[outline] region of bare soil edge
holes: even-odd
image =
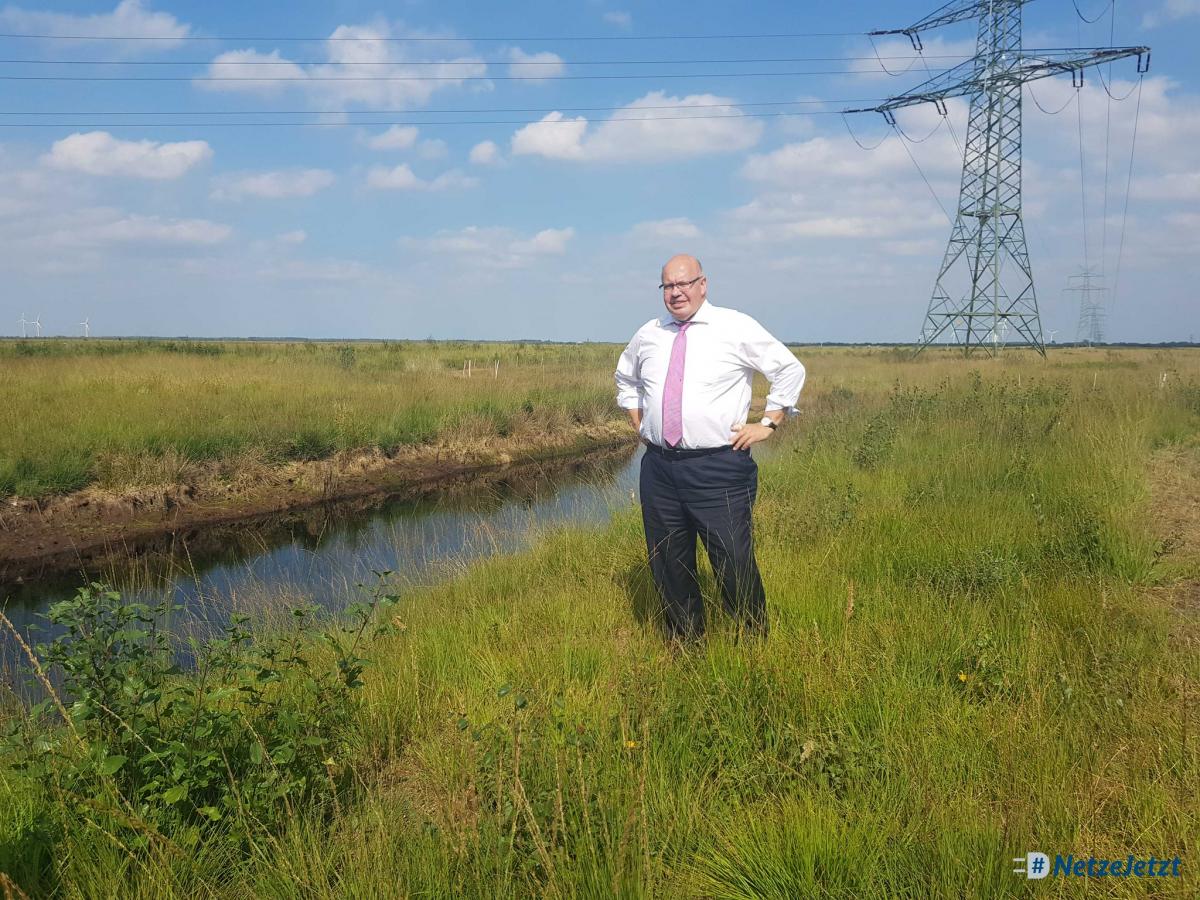
[[[586,424],[554,434],[540,435],[532,444],[528,436],[500,438],[452,447],[429,445],[402,448],[390,455],[378,450],[346,451],[324,460],[292,463],[226,477],[215,474],[180,483],[152,486],[121,493],[90,488],[46,500],[8,500],[0,509],[0,583],[97,566],[107,558],[184,533],[304,510],[315,506],[359,499],[422,495],[555,460],[568,460],[601,451],[636,446],[637,439],[626,421]]]

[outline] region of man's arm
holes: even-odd
[[[806,378],[806,369],[789,349],[752,318],[747,317],[746,332],[740,344],[740,351],[744,364],[760,372],[770,382],[766,402],[766,415],[779,424],[787,414],[797,414],[796,405]]]
[[[746,316],[745,333],[738,345],[743,364],[762,373],[770,385],[766,401],[765,416],[777,425],[781,424],[787,415],[797,413],[796,404],[806,376],[805,368],[789,349],[752,318]],[[769,437],[774,430],[767,426],[753,423],[735,426],[731,440],[735,449],[742,449]]]
[[[618,406],[625,409],[635,430],[639,431],[642,417],[641,400],[641,383],[638,356],[639,335],[635,335],[633,339],[620,356],[614,376],[616,381]]]

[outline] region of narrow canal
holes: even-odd
[[[54,637],[43,616],[53,603],[73,595],[80,585],[97,579],[111,585],[131,601],[156,603],[168,596],[184,610],[186,622],[171,622],[172,632],[199,634],[221,628],[235,612],[259,615],[311,602],[332,613],[363,595],[358,585],[376,582],[374,572],[388,570],[407,586],[444,577],[477,558],[525,549],[546,529],[568,524],[604,524],[616,509],[627,507],[636,499],[638,470],[642,449],[593,452],[572,460],[520,466],[479,486],[435,491],[418,500],[378,499],[312,507],[303,511],[175,537],[164,546],[139,550],[99,571],[49,575],[0,586],[0,607],[32,644]],[[11,633],[0,629],[0,680],[25,693],[18,673],[23,657]]]

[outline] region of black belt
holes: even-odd
[[[671,458],[687,458],[704,456],[726,451],[732,448],[732,445],[725,445],[717,447],[690,449],[664,447],[644,441],[647,451]]]

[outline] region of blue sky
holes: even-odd
[[[855,144],[836,110],[900,93],[973,52],[973,22],[925,34],[926,60],[914,60],[906,39],[869,43],[863,31],[909,24],[939,5],[938,0],[836,4],[677,2],[184,2],[137,0],[41,4],[0,2],[0,33],[58,36],[53,39],[0,38],[4,60],[56,60],[0,63],[1,99],[0,141],[0,334],[20,333],[19,317],[40,317],[45,334],[77,334],[86,316],[94,334],[595,340],[622,341],[661,307],[658,268],[674,251],[698,254],[709,275],[711,300],[750,312],[786,341],[913,340],[919,329],[950,226],[898,135],[869,152]],[[1116,1],[1113,21],[1103,0],[1076,0],[1093,24],[1082,23],[1071,0],[1037,0],[1025,6],[1025,46],[1107,45],[1152,45],[1153,65],[1142,86],[1128,216],[1122,228],[1137,91],[1112,103],[1093,68],[1077,96],[1067,77],[1038,81],[1025,98],[1025,222],[1047,338],[1073,339],[1079,308],[1062,290],[1086,260],[1116,286],[1105,329],[1110,340],[1183,340],[1197,332],[1200,106],[1194,45],[1200,34],[1200,0]],[[948,128],[930,107],[900,115],[908,146],[942,204],[951,209],[957,190],[966,105],[952,102]],[[865,114],[849,121],[859,141],[871,146],[889,133],[880,117]],[[1119,98],[1138,84],[1132,59],[1112,65],[1110,90]],[[785,112],[820,114],[710,118],[715,114]],[[786,35],[819,36],[703,39],[697,35]],[[316,127],[266,126],[266,122],[320,122]],[[270,74],[286,82],[233,80]],[[154,40],[79,40],[103,36]]]

